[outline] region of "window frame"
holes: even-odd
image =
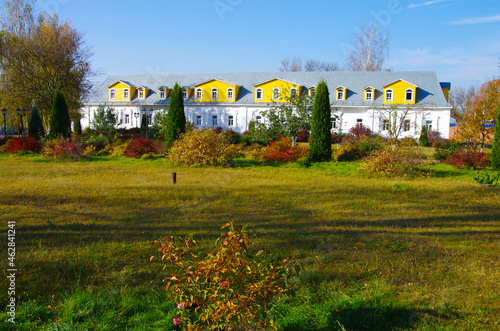
[[[212,115],[212,126],[218,126],[218,116],[216,115]]]
[[[257,88],[256,91],[256,100],[263,100],[263,89],[261,88]]]
[[[144,91],[145,93],[144,89],[139,89],[138,92],[138,98],[141,99],[145,99],[145,95]]]
[[[426,125],[427,132],[428,132],[432,131],[433,120],[426,120],[425,127]]]
[[[281,98],[281,92],[279,88],[278,87],[274,87],[272,91],[272,95],[274,101],[282,99]]]
[[[411,121],[409,120],[404,120],[403,123],[403,132],[409,132],[411,129]]]
[[[234,88],[231,87],[227,89],[227,99],[230,100],[234,100]]]
[[[409,88],[405,90],[405,102],[413,102],[414,100],[414,90],[410,88]],[[409,100],[408,97],[408,93],[411,93],[411,97]]]
[[[260,124],[261,122],[262,124],[262,116],[260,115],[256,115],[256,117],[255,122]]]
[[[130,124],[130,114],[125,114],[124,117],[124,124]]]
[[[294,87],[290,89],[290,98],[298,97],[298,89]]]
[[[309,96],[312,98],[314,98],[316,93],[316,88],[310,88],[309,92]]]
[[[234,116],[232,115],[228,115],[227,119],[228,127],[230,127],[234,126]]]
[[[390,127],[390,121],[387,119],[383,119],[382,122],[382,131],[389,131]]]
[[[160,88],[160,99],[164,100],[165,98],[166,100],[166,91],[163,87],[161,90]]]
[[[187,89],[183,88],[182,91],[182,96],[185,101],[188,97],[188,93]]]
[[[213,101],[217,101],[218,99],[218,89],[214,87],[214,88],[211,89],[211,100]]]
[[[110,100],[116,100],[116,90],[114,89],[110,89],[110,94],[109,96]]]
[[[196,117],[196,126],[201,126],[202,124],[202,116],[197,114],[195,115]]]
[[[128,88],[125,88],[123,91],[123,96],[124,100],[128,100],[130,97],[129,98],[130,92]]]
[[[345,94],[346,94],[344,90],[345,89],[339,88],[337,89],[336,90],[336,100],[346,101],[345,100]]]
[[[373,89],[369,89],[365,90],[365,101],[373,101],[374,99],[373,97],[374,93]]]
[[[394,102],[394,90],[392,89],[386,89],[385,94],[384,92],[384,96],[385,102]],[[390,100],[388,97],[389,93],[390,95]]]
[[[197,101],[198,100],[202,100],[203,96],[203,92],[202,88],[197,88],[196,91],[195,96]]]

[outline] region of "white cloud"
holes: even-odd
[[[500,21],[500,15],[496,15],[498,16],[480,17],[471,18],[460,20],[454,21],[446,23],[446,24],[451,25],[457,25],[476,24],[487,23],[496,22]]]
[[[419,4],[413,3],[411,4],[406,8],[410,9],[415,8],[432,5],[443,2],[454,1],[452,0],[432,0],[422,3],[417,3]]]

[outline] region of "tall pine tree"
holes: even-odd
[[[500,169],[500,103],[497,109],[497,117],[495,123],[495,131],[493,145],[492,151],[490,155],[490,158],[491,166],[496,169]]]
[[[39,138],[44,136],[45,135],[45,131],[44,129],[42,120],[39,114],[38,109],[34,106],[31,112],[31,113],[28,125],[28,134],[30,137],[34,137]]]
[[[331,120],[331,111],[329,97],[329,93],[327,85],[324,81],[321,81],[317,87],[313,106],[311,124],[311,130],[309,154],[309,160],[314,162],[331,161],[332,149],[331,145],[332,141],[332,135],[331,131],[332,127]]]
[[[186,118],[185,117],[183,100],[182,91],[179,85],[176,83],[170,95],[170,102],[169,106],[168,115],[165,133],[166,147],[168,150],[179,137],[181,133],[185,133]]]
[[[55,91],[54,96],[51,116],[50,121],[49,136],[52,138],[58,137],[56,136],[61,135],[66,138],[70,136],[71,132],[71,123],[70,119],[67,105],[63,94],[59,91]]]
[[[428,135],[427,126],[425,125],[423,125],[420,137],[419,138],[419,145],[422,147],[427,147],[428,145]]]

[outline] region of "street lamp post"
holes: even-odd
[[[4,137],[6,137],[6,115],[7,111],[4,107],[4,109],[2,109],[3,116],[4,122],[3,120],[4,126]]]
[[[22,114],[21,109],[17,108],[16,111],[17,115],[20,116],[20,121],[18,134],[19,138],[21,136],[22,128]]]

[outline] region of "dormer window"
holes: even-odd
[[[388,102],[392,102],[393,100],[393,90],[391,89],[387,89],[385,93],[385,101]]]
[[[263,92],[262,88],[258,88],[256,91],[256,100],[263,100]]]
[[[413,91],[414,93],[413,89],[407,89],[405,92],[405,102],[413,102],[414,98],[413,99],[414,94]]]
[[[290,98],[296,98],[297,96],[297,90],[296,88],[292,88],[290,91]]]
[[[188,95],[188,93],[187,89],[182,89],[182,95],[183,99],[187,99]]]
[[[227,99],[229,100],[233,100],[234,98],[234,89],[232,88],[228,88],[227,93]]]
[[[365,92],[365,100],[368,101],[373,101],[373,90],[369,89],[368,88]]]
[[[345,100],[345,94],[343,89],[337,89],[337,93],[336,98],[338,100]]]
[[[211,91],[212,100],[218,100],[218,90],[217,88],[213,88]]]
[[[280,89],[276,87],[273,90],[273,100],[279,100],[280,98]]]
[[[202,90],[203,89],[200,88],[196,89],[196,98],[197,100],[201,100],[202,98]]]
[[[316,93],[316,89],[315,88],[311,88],[309,92],[310,96],[310,97],[314,98]]]
[[[110,100],[115,100],[116,98],[116,93],[115,89],[111,89],[110,92]]]
[[[139,89],[138,94],[139,99],[144,99],[144,91],[143,89]]]
[[[161,89],[160,92],[160,99],[165,99],[165,89]]]
[[[123,92],[123,98],[126,100],[130,99],[129,98],[129,89],[124,89]]]

